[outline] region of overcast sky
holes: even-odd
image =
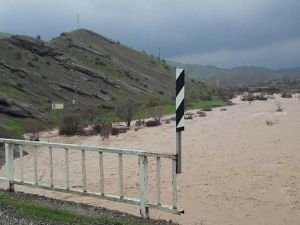
[[[103,35],[140,50],[144,50],[157,56],[160,47],[162,57],[168,59],[189,63],[205,65],[213,65],[227,68],[236,66],[249,65],[264,66],[274,68],[280,68],[300,66],[300,0],[154,0],[25,0],[0,0],[0,31],[18,34],[41,35],[43,39],[49,39],[58,35],[62,32],[74,30],[77,26],[76,13],[80,14],[80,27],[93,30]]]

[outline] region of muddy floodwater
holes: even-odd
[[[170,220],[189,225],[201,224],[210,225],[300,225],[300,102],[299,98],[283,99],[278,97],[264,101],[256,101],[251,103],[236,101],[237,105],[225,107],[227,110],[216,108],[205,117],[194,116],[192,120],[186,120],[183,135],[183,172],[178,177],[178,207],[185,209],[185,214],[178,216],[154,210],[150,210],[150,216],[154,218]],[[175,121],[152,128],[144,128],[137,131],[131,130],[125,134],[111,137],[107,140],[102,141],[98,136],[82,137],[67,137],[57,136],[55,132],[43,134],[43,141],[129,148],[161,152],[168,152],[175,153]],[[56,198],[87,203],[128,212],[138,215],[139,211],[138,207],[90,198],[16,186],[16,190],[44,195]],[[124,156],[124,192],[127,197],[138,197],[138,162],[136,157]],[[105,181],[105,190],[111,194],[118,193],[118,155],[104,155]],[[99,165],[97,153],[86,153],[88,190],[99,191]],[[81,152],[70,151],[70,187],[82,189],[81,166]],[[162,160],[162,201],[171,204],[171,163],[167,160]],[[54,184],[63,186],[65,177],[64,168],[64,150],[56,150],[54,154]],[[39,181],[45,183],[49,182],[49,162],[48,151],[39,151],[38,156]],[[33,162],[32,153],[24,157],[24,165],[25,179],[33,181]],[[150,159],[149,166],[150,198],[155,199],[155,161]],[[19,177],[19,159],[15,159],[15,174]],[[276,112],[279,103],[283,112]],[[1,168],[0,175],[5,174],[5,168]]]

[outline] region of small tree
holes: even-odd
[[[45,130],[45,125],[42,123],[36,120],[31,119],[24,122],[25,131],[30,133],[29,139],[32,141],[39,141],[40,133],[44,128]]]
[[[67,114],[63,116],[59,127],[59,134],[64,135],[73,135],[78,133],[81,129],[81,120],[79,115],[77,114]]]
[[[136,114],[138,110],[138,104],[132,100],[131,99],[127,99],[127,100],[121,103],[118,103],[116,107],[115,106],[115,110],[116,116],[117,116],[126,123],[127,126],[130,127],[132,119],[133,119],[134,115],[136,115]]]
[[[155,106],[157,107],[153,107],[152,110],[152,118],[156,121],[160,123],[161,118],[163,115],[163,108],[160,106]]]

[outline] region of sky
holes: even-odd
[[[79,14],[80,28],[89,29],[134,48],[157,56],[160,48],[161,58],[187,63],[205,65],[212,65],[225,68],[240,66],[262,66],[276,69],[300,66],[300,0],[294,0],[149,0],[18,0],[0,0],[0,31],[16,34],[22,34],[34,36],[41,35],[43,39],[48,40],[63,32],[77,29],[77,14]]]

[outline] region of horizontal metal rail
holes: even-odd
[[[14,185],[22,185],[30,187],[81,195],[130,204],[139,205],[141,214],[145,218],[149,218],[149,207],[170,213],[179,214],[185,212],[177,207],[177,194],[176,155],[164,153],[150,152],[139,150],[124,149],[93,146],[89,146],[69,144],[64,144],[44,142],[39,142],[0,138],[0,143],[5,143],[6,165],[6,177],[0,177],[0,179],[8,182],[10,191],[14,191]],[[138,157],[139,185],[139,198],[132,198],[126,197],[124,191],[124,168],[123,163],[124,159],[123,155],[129,155]],[[118,160],[117,167],[118,173],[118,195],[114,195],[105,193],[105,173],[103,153],[108,154],[118,154]],[[172,206],[161,203],[161,160],[162,158],[171,160],[172,164],[171,170],[172,188]],[[100,188],[99,192],[92,192],[88,190],[87,178],[88,174],[86,168],[87,161],[86,156],[86,151],[99,153],[99,180]],[[81,152],[81,170],[82,190],[72,189],[70,183],[70,178],[71,168],[69,167],[70,161],[70,150]],[[53,150],[64,150],[61,155],[64,155],[63,164],[64,162],[65,184],[54,185],[53,179],[54,175]],[[39,151],[48,151],[49,159],[49,184],[42,184],[39,179],[38,172],[38,165]],[[153,204],[149,199],[148,162],[150,157],[154,158],[156,163],[156,200]],[[26,147],[32,147],[33,161],[33,181],[24,181],[24,151],[26,151]],[[14,169],[13,152],[19,149],[20,157],[20,180],[14,177],[15,172]]]
[[[5,143],[19,145],[35,146],[40,147],[49,147],[56,148],[64,150],[62,149],[68,148],[72,150],[80,150],[85,149],[86,151],[90,151],[108,153],[113,153],[118,154],[120,153],[126,155],[134,155],[152,157],[159,157],[163,158],[176,159],[176,154],[167,153],[151,152],[140,150],[135,150],[119,148],[104,147],[94,146],[88,146],[72,144],[51,143],[47,142],[39,142],[22,140],[10,139],[6,139],[0,138],[0,143]]]

